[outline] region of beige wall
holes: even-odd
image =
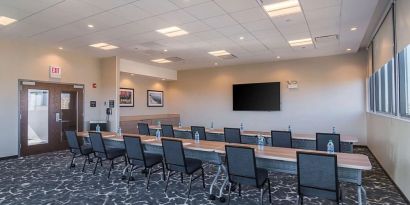
[[[119,95],[118,91],[119,83],[119,74],[120,74],[118,66],[118,62],[116,57],[109,57],[101,59],[101,100],[104,105],[104,110],[109,107],[109,101],[114,99],[114,108],[112,108],[112,115],[109,116],[109,130],[116,132],[118,127],[119,121],[119,108],[118,104],[119,100]]]
[[[365,86],[366,62],[367,61],[365,51],[355,54],[277,62],[272,63],[237,66],[224,68],[218,67],[207,69],[182,71],[178,72],[178,81],[170,82],[168,91],[170,110],[175,113],[180,113],[182,124],[203,125],[209,127],[212,120],[215,127],[239,127],[242,121],[246,129],[268,130],[273,129],[287,129],[289,123],[295,132],[304,132],[313,133],[319,131],[330,132],[334,125],[342,134],[358,136],[361,144],[366,144]],[[281,81],[281,111],[269,112],[232,111],[232,84],[241,83],[270,82]],[[300,88],[293,90],[288,90],[286,80],[297,80]]]
[[[410,122],[374,114],[368,112],[367,118],[368,146],[390,176],[395,182],[406,196],[410,199],[410,176],[409,172],[410,168],[410,151],[409,147],[410,143],[410,139],[409,135],[410,131]]]
[[[128,73],[121,72],[120,79],[120,87],[125,88],[134,88],[134,107],[120,107],[120,115],[123,116],[144,115],[159,114],[169,114],[168,106],[171,102],[170,101],[167,89],[168,85],[167,86],[167,81],[163,81],[157,78],[150,77],[138,75],[134,75],[132,76]],[[164,91],[164,107],[147,107],[147,90],[155,90]]]
[[[58,49],[21,41],[17,42],[10,40],[0,39],[0,102],[3,109],[0,113],[0,157],[9,156],[18,154],[18,144],[19,140],[18,131],[18,79],[26,79],[42,81],[49,81],[48,67],[51,65],[62,67],[62,79],[57,82],[85,84],[85,114],[84,118],[85,122],[89,120],[99,120],[101,116],[101,103],[99,100],[99,89],[90,88],[92,83],[100,84],[100,79],[99,60],[95,58],[86,57],[82,55],[58,50]],[[97,100],[98,104],[97,108],[88,108],[89,100]]]

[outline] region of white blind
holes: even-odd
[[[394,54],[394,41],[393,22],[393,18],[392,11],[390,10],[375,37],[373,41],[373,52],[374,72],[375,72],[381,68],[382,68],[384,64],[385,64],[393,58]]]
[[[408,0],[397,0],[396,3],[396,29],[397,47],[397,51],[399,52],[403,50],[409,43],[410,45],[410,11],[409,13],[410,7],[410,1]]]
[[[373,71],[373,67],[372,63],[373,59],[372,60],[373,56],[373,53],[372,55],[373,49],[373,45],[371,44],[368,49],[368,53],[367,58],[368,56],[367,67],[367,75],[370,76],[372,75]]]

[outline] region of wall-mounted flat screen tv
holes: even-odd
[[[233,84],[233,110],[236,111],[280,111],[280,82],[268,82],[266,83],[262,83],[240,84]]]

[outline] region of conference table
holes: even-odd
[[[306,133],[296,133],[292,132],[292,142],[293,148],[316,150],[316,137],[315,133],[308,134]],[[242,142],[248,144],[257,144],[257,140],[256,136],[259,134],[265,138],[265,144],[270,145],[271,143],[271,131],[262,131],[246,130],[242,130],[241,133]],[[341,147],[341,151],[348,153],[353,153],[353,144],[358,142],[358,138],[353,136],[345,135],[341,135],[340,139]],[[206,128],[205,131],[207,134],[207,139],[214,141],[224,141],[224,129],[214,129]],[[192,139],[191,131],[191,127],[180,126],[174,126],[173,129],[174,129],[175,137],[178,138]],[[156,130],[161,129],[161,126],[156,125],[152,126],[153,125],[149,126],[151,135],[155,135]]]
[[[224,202],[224,197],[223,192],[228,182],[227,170],[222,159],[225,154],[225,145],[236,145],[250,147],[254,148],[257,161],[257,166],[275,172],[280,172],[292,174],[297,174],[297,164],[296,151],[302,151],[324,153],[319,151],[290,148],[284,148],[264,146],[261,150],[257,145],[228,143],[217,141],[211,141],[201,140],[197,143],[191,139],[180,139],[183,143],[185,154],[189,157],[196,158],[218,166],[218,170],[214,177],[209,190],[210,196],[214,196],[214,189],[219,189],[218,198]],[[362,185],[362,177],[363,171],[371,170],[372,166],[368,157],[362,154],[342,153],[336,153],[338,160],[338,170],[339,180],[344,182],[353,183],[357,186],[358,204],[367,204],[366,192]],[[147,152],[153,152],[162,154],[162,142],[155,137],[143,135],[125,133],[121,136],[113,132],[101,132],[107,146],[119,147],[124,148],[123,136],[140,136],[145,148]],[[79,132],[77,136],[84,137],[88,137],[88,132]],[[223,179],[222,185],[217,184],[219,178]],[[124,176],[128,169],[126,166],[123,171]]]

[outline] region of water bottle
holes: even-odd
[[[195,143],[199,143],[200,139],[198,131],[196,131],[194,135]]]
[[[182,127],[182,123],[180,122],[179,121],[178,127],[181,128]]]
[[[117,132],[119,136],[122,136],[122,129],[119,127]]]
[[[334,145],[332,141],[333,140],[329,140],[329,141],[327,145],[327,152],[330,153],[334,153]]]
[[[211,129],[215,128],[214,127],[214,123],[212,121],[211,123]]]
[[[96,127],[96,132],[100,132],[101,130],[100,126],[99,125],[98,123]]]
[[[160,128],[161,124],[161,123],[158,119],[157,123]]]
[[[156,139],[159,140],[160,140],[161,136],[161,133],[159,129],[157,129],[156,132]]]
[[[336,132],[334,125],[332,128],[332,133],[335,134]]]
[[[264,148],[264,144],[265,144],[264,140],[265,140],[263,136],[260,134],[257,135],[258,144],[258,148],[259,150],[263,150]]]
[[[241,123],[240,126],[240,130],[243,131],[244,129],[243,123]]]
[[[291,126],[289,124],[288,128],[288,131],[291,132]]]

